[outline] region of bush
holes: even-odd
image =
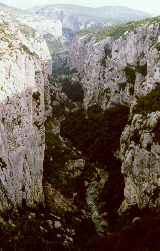
[[[86,120],[82,114],[77,112],[70,115],[62,124],[61,128],[61,132],[62,136],[69,138],[75,146],[85,154],[90,160],[94,162],[96,161],[100,162],[104,164],[109,163],[110,166],[113,165],[114,160],[113,153],[115,150],[119,148],[119,141],[122,131],[128,120],[129,108],[120,105],[103,112],[100,107],[96,106],[89,108],[88,113],[88,119]]]
[[[124,71],[126,75],[127,81],[130,83],[135,84],[136,76],[135,70],[130,66],[126,66],[124,70]]]
[[[136,70],[136,72],[140,73],[144,76],[148,75],[147,74],[147,63],[143,65],[137,65]]]
[[[152,18],[148,18],[143,20],[137,21],[129,22],[125,24],[123,24],[112,26],[107,26],[102,29],[98,30],[100,31],[98,33],[97,31],[96,42],[98,42],[104,39],[108,36],[110,36],[114,38],[112,39],[117,39],[121,36],[127,31],[129,31],[127,32],[133,31],[139,26],[147,23],[150,24],[155,22],[159,22],[160,21],[160,17],[156,17]]]
[[[153,89],[150,93],[145,96],[141,96],[137,102],[137,103],[134,107],[134,108],[133,112],[135,113],[146,114],[160,110],[160,85],[158,84],[155,89]]]
[[[84,95],[83,90],[81,85],[77,82],[73,84],[71,82],[68,78],[64,78],[66,79],[62,80],[62,91],[66,94],[68,98],[72,100],[74,103],[74,101],[77,102],[75,101],[79,102],[78,101],[82,102],[83,100]]]

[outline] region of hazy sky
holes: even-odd
[[[73,4],[77,4],[85,6],[94,7],[98,7],[108,5],[120,5],[127,6],[131,8],[143,10],[151,13],[160,14],[160,0],[75,0],[77,1],[73,0],[0,0],[1,3],[3,3],[20,8],[29,8],[37,5],[54,4],[58,3]]]

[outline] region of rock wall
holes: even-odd
[[[44,124],[45,116],[44,93],[44,86],[48,86],[48,75],[51,74],[51,59],[45,42],[33,29],[16,22],[5,14],[1,13],[0,18],[0,211],[25,205],[33,207],[38,203],[44,203],[42,183],[43,165],[45,142],[45,131]]]
[[[159,156],[160,152],[159,131],[159,119],[160,119],[158,102],[160,79],[160,72],[159,68],[160,62],[160,27],[159,18],[138,23],[134,23],[131,30],[123,30],[123,34],[118,30],[101,41],[97,41],[95,34],[87,42],[85,34],[76,37],[71,47],[70,58],[70,62],[71,66],[75,65],[82,75],[81,84],[84,91],[84,105],[85,109],[94,104],[100,105],[104,110],[121,104],[130,107],[130,119],[123,132],[121,138],[121,154],[122,166],[121,170],[124,175],[125,181],[125,200],[121,208],[121,212],[134,204],[141,208],[148,207],[159,207],[160,186],[159,179],[159,167],[160,163]],[[135,109],[138,105],[141,101],[141,109]],[[157,88],[154,95],[148,96]],[[144,102],[141,96],[147,97]],[[76,51],[75,44],[78,44]]]

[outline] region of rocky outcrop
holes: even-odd
[[[5,14],[1,13],[0,20],[0,93],[0,211],[25,205],[33,207],[38,203],[44,203],[42,183],[43,164],[45,141],[45,131],[44,126],[45,116],[44,93],[44,85],[47,90],[48,80],[48,75],[51,74],[51,59],[45,42],[39,34],[31,28],[16,22],[10,17]]]
[[[129,121],[124,130],[121,137],[121,152],[120,156],[122,161],[122,172],[125,178],[125,201],[122,206],[122,211],[133,205],[137,205],[141,208],[148,207],[159,207],[159,155],[160,151],[159,134],[159,112],[160,108],[158,104],[160,77],[159,69],[160,59],[159,55],[160,47],[160,27],[159,18],[155,18],[137,23],[128,24],[127,29],[121,26],[112,31],[108,31],[108,37],[101,41],[94,35],[87,41],[89,35],[79,34],[73,42],[70,53],[71,57],[70,64],[75,65],[80,72],[82,77],[81,83],[84,93],[84,106],[86,110],[94,104],[100,105],[103,110],[116,106],[122,105],[130,107],[130,116]],[[75,44],[79,45],[75,51]]]
[[[140,208],[148,207],[155,208],[159,208],[160,184],[159,179],[160,157],[160,141],[158,140],[159,128],[160,113],[158,110],[157,112],[153,112],[146,115],[138,114],[134,115],[133,119],[129,125],[127,125],[121,137],[121,151],[122,165],[121,169],[123,174],[125,178],[125,191],[124,189],[125,200],[122,205],[120,212],[122,212],[131,206],[136,205]]]

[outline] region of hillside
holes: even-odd
[[[65,20],[65,17],[68,16],[76,18],[78,21],[78,19],[91,22],[92,21],[96,21],[96,25],[98,24],[105,25],[110,24],[114,24],[131,21],[132,20],[136,20],[151,16],[150,15],[150,14],[125,7],[117,6],[106,6],[98,8],[92,8],[74,5],[56,4],[54,5],[47,5],[41,8],[38,8],[34,11],[37,13],[42,14],[47,16],[52,15],[58,15],[59,12],[61,16],[61,21]],[[64,22],[63,25],[69,28]]]

